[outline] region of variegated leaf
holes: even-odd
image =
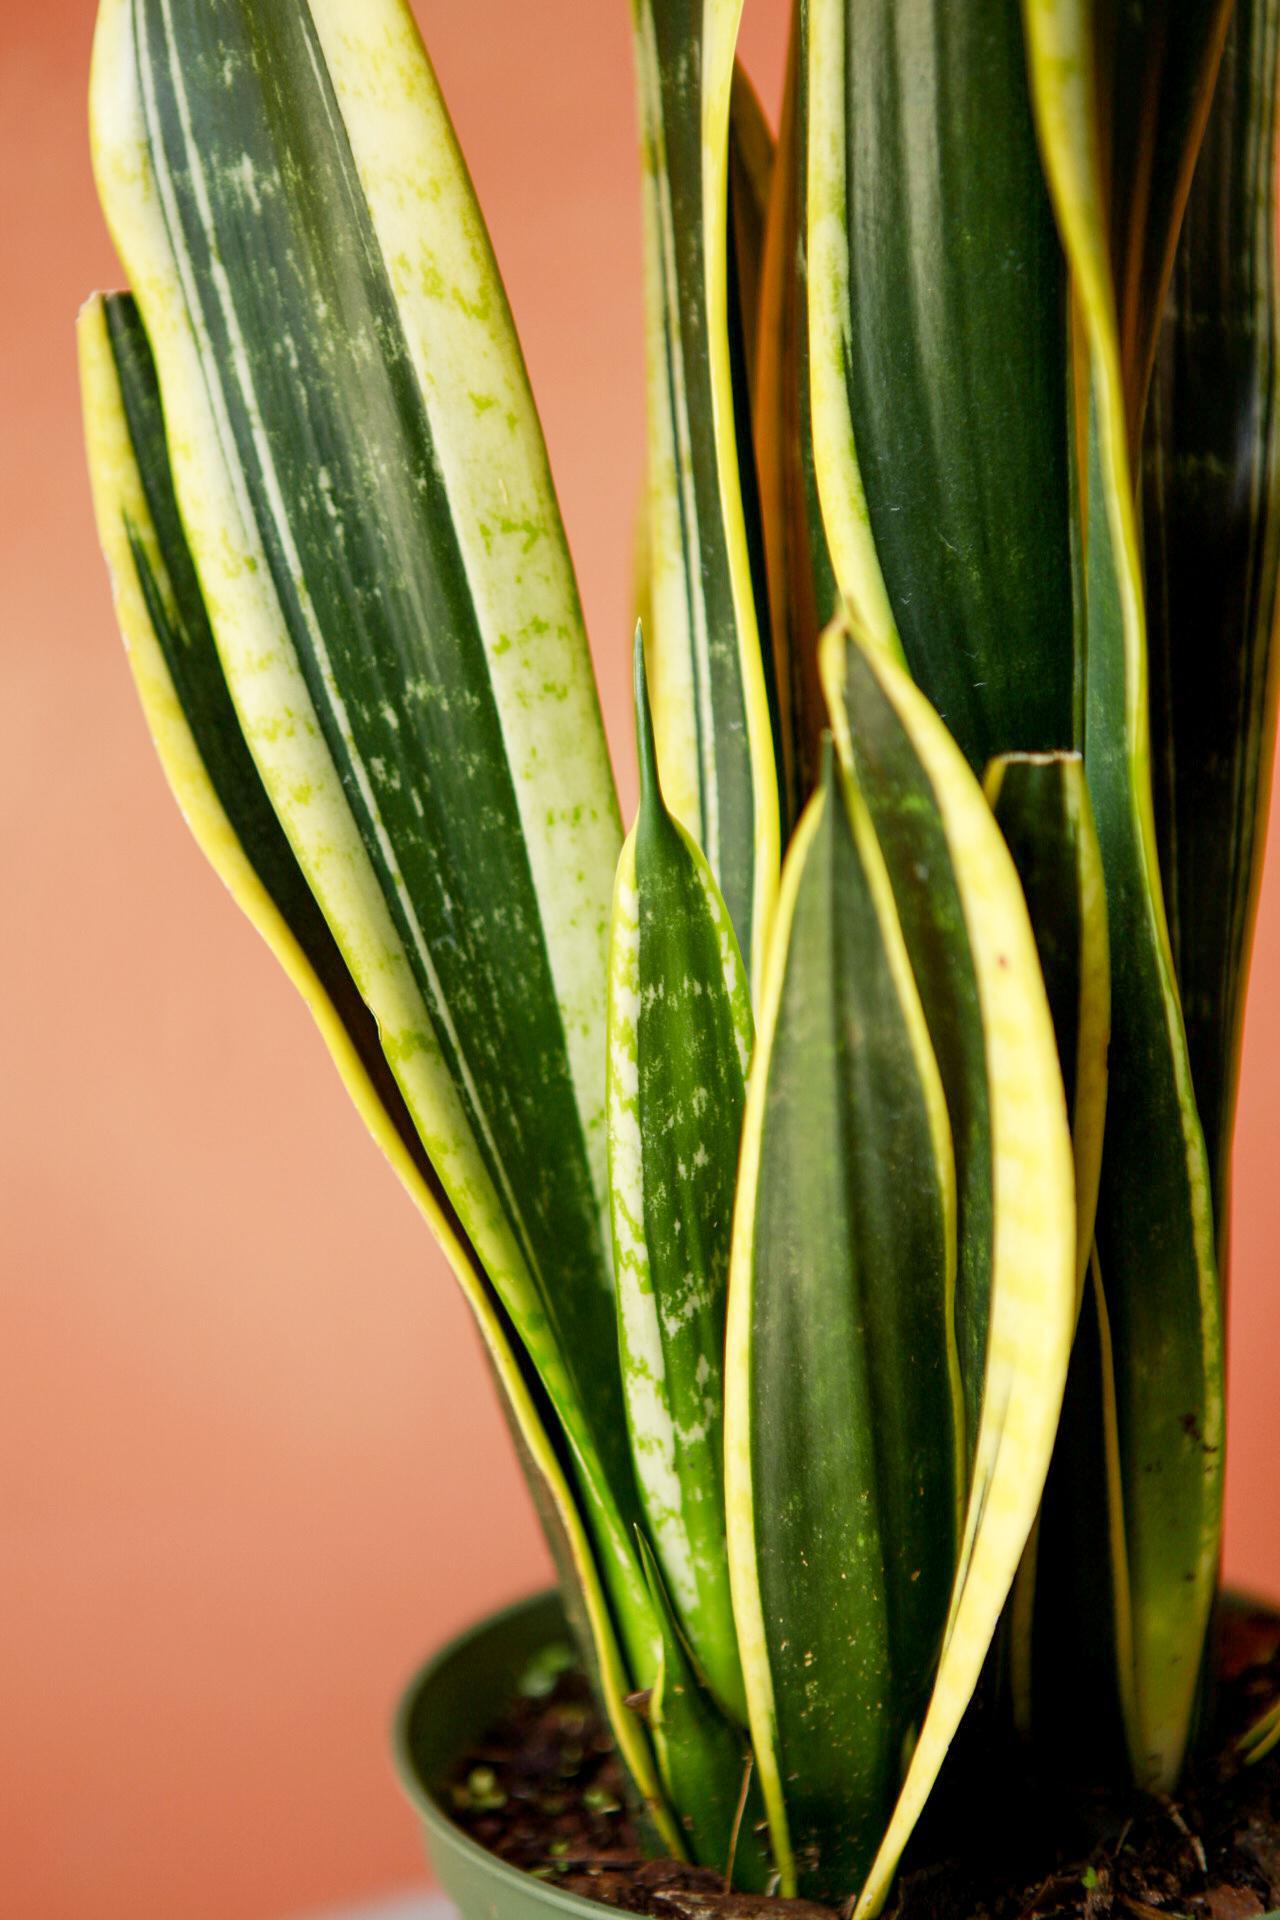
[[[1098,1519],[1116,1482],[1108,1476],[1104,1442],[1114,1426],[1103,1417],[1102,1394],[1114,1405],[1114,1375],[1099,1376],[1105,1305],[1087,1285],[1102,1156],[1110,1017],[1110,977],[1105,885],[1083,763],[1077,754],[1002,757],[988,768],[983,787],[1016,867],[1027,903],[1053,1021],[1071,1123],[1076,1182],[1077,1297],[1081,1310],[1059,1432],[1042,1506],[1019,1571],[1005,1622],[1004,1652],[1014,1721],[1024,1735],[1036,1731],[1060,1767],[1073,1726],[1084,1726],[1096,1752],[1105,1751],[1106,1733],[1093,1714],[1080,1721],[1083,1676],[1076,1656],[1082,1641],[1113,1648],[1120,1639],[1111,1582],[1094,1590],[1105,1559],[1097,1552]],[[1088,1526],[1094,1540],[1082,1553],[1077,1529]],[[1089,1696],[1114,1697],[1114,1679]],[[1085,1617],[1099,1630],[1081,1632]]]
[[[777,774],[744,500],[751,451],[749,421],[736,408],[731,352],[728,202],[730,114],[740,0],[633,0],[644,181],[649,440],[648,600],[651,624],[646,631],[659,763],[670,809],[702,847],[725,899],[753,980],[758,978],[776,887],[780,854]]]
[[[547,1422],[556,1418],[527,1372],[512,1331],[426,1154],[379,1044],[377,1030],[278,822],[240,728],[225,681],[174,495],[161,403],[149,346],[132,298],[115,295],[89,301],[79,320],[78,341],[89,463],[100,537],[111,572],[116,608],[141,704],[172,791],[203,852],[301,993],[366,1124],[442,1247],[475,1318],[538,1501],[548,1521],[617,1743],[667,1843],[679,1847],[679,1834],[663,1802],[646,1738],[625,1702],[628,1678],[590,1543]]]
[[[1063,259],[1036,149],[1017,0],[958,5],[952,0],[807,0],[807,188],[809,369],[815,470],[823,523],[839,586],[868,636],[904,660],[977,772],[997,752],[1067,748],[1073,744],[1073,648]]]
[[[815,783],[825,712],[818,672],[818,634],[835,613],[838,595],[822,524],[815,474],[810,395],[807,198],[808,70],[805,54],[809,0],[797,0],[793,11],[782,119],[772,178],[762,283],[755,416],[756,457],[767,568],[774,685],[778,716],[779,768],[786,841]]]
[[[92,92],[95,167],[104,204],[155,351],[181,512],[231,695],[261,779],[359,990],[440,1181],[559,1412],[634,1674],[643,1679],[656,1653],[655,1623],[631,1538],[636,1505],[622,1412],[606,1222],[603,1028],[608,900],[620,832],[579,606],[527,381],[482,223],[429,65],[403,0],[106,0],[99,18]]]
[[[896,1804],[858,1901],[859,1917],[877,1912],[978,1680],[1034,1521],[1050,1460],[1073,1334],[1076,1294],[1076,1204],[1068,1118],[1052,1022],[1026,905],[1007,848],[963,755],[928,702],[883,647],[835,625],[823,639],[823,673],[840,752],[858,780],[881,848],[951,1116],[959,1179],[961,1263],[956,1296],[957,1345],[972,1433],[963,1525],[943,1644],[931,1695]],[[966,1249],[965,1194],[979,1207],[979,1231],[970,1219]]]
[[[1112,955],[1113,1021],[1107,1125],[1096,1232],[1102,1280],[1113,1340],[1119,1447],[1133,1624],[1132,1672],[1120,1685],[1133,1701],[1131,1765],[1142,1784],[1167,1791],[1180,1773],[1191,1729],[1219,1563],[1222,1497],[1223,1341],[1208,1160],[1196,1105],[1161,888],[1152,808],[1146,624],[1123,377],[1103,181],[1092,12],[1087,0],[1022,0],[1040,141],[1081,317],[1087,391],[1087,461],[1079,490],[1080,544],[1086,557],[1084,754],[1107,885]]]
[[[988,767],[983,787],[1016,868],[1028,908],[1051,1011],[1072,1129],[1077,1211],[1077,1276],[1081,1296],[1092,1246],[1105,1122],[1110,1014],[1110,959],[1104,875],[1083,761],[1073,754],[1001,756]]]
[[[828,756],[828,773],[805,813],[787,856],[749,1089],[733,1247],[726,1374],[729,1553],[753,1740],[783,1892],[838,1899],[860,1884],[879,1846],[930,1693],[955,1570],[963,1473],[962,1414],[953,1332],[954,1183],[944,1097],[882,860],[863,799]]]
[[[1230,1186],[1230,1158],[1246,979],[1270,790],[1275,728],[1274,648],[1280,567],[1280,430],[1277,227],[1277,104],[1280,10],[1277,0],[1236,0],[1219,81],[1184,220],[1146,424],[1143,545],[1151,632],[1152,771],[1160,857],[1195,1091],[1211,1163],[1220,1260],[1225,1260]]]
[[[707,862],[665,805],[658,772],[640,634],[637,630],[635,674],[641,793],[638,819],[623,848],[615,886],[608,1028],[609,1168],[623,1386],[640,1501],[666,1591],[703,1672],[724,1710],[742,1720],[745,1708],[726,1565],[723,1478],[723,1352],[730,1237],[745,1078],[754,1034],[749,989],[731,922]]]

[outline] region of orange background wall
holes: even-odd
[[[151,754],[116,637],[82,472],[71,322],[83,294],[118,277],[91,193],[83,125],[92,0],[0,0],[0,153],[5,281],[0,307],[0,845],[4,989],[0,1009],[0,1907],[32,1920],[270,1920],[422,1877],[415,1835],[386,1760],[386,1722],[400,1682],[426,1649],[480,1611],[543,1580],[546,1565],[463,1310],[435,1250],[350,1110],[300,1004],[190,844]],[[419,10],[491,223],[543,414],[581,580],[627,805],[634,789],[626,684],[629,540],[642,442],[638,211],[626,0],[421,0]],[[1280,1344],[1280,834],[1257,947],[1238,1151],[1228,1568],[1234,1579],[1280,1594],[1276,1480]],[[746,52],[769,101],[777,98],[784,0],[748,0]]]

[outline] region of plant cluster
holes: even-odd
[[[96,178],[132,291],[90,301],[79,331],[96,510],[137,685],[172,787],[202,847],[300,988],[367,1123],[441,1242],[477,1319],[616,1741],[663,1846],[763,1887],[879,1905],[964,1716],[1063,1769],[1171,1788],[1196,1735],[1219,1572],[1228,1164],[1242,1001],[1272,744],[1280,451],[1276,414],[1275,0],[796,0],[783,122],[776,145],[734,56],[742,0],[633,0],[645,225],[649,452],[637,575],[640,813],[624,842],[573,574],[520,352],[486,234],[438,88],[405,0],[102,0],[91,91]]]

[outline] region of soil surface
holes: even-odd
[[[1280,1625],[1272,1615],[1237,1614],[1224,1617],[1219,1693],[1209,1758],[1188,1776],[1176,1799],[1071,1798],[1026,1784],[1011,1807],[1008,1787],[986,1778],[980,1790],[987,1812],[998,1820],[968,1847],[955,1844],[955,1819],[946,1822],[952,1838],[940,1849],[936,1832],[927,1858],[919,1841],[904,1865],[884,1920],[1153,1920],[1182,1915],[1188,1920],[1251,1920],[1280,1911],[1280,1748],[1254,1767],[1241,1766],[1234,1751],[1239,1737],[1280,1693]],[[623,1772],[583,1677],[552,1649],[533,1668],[507,1714],[463,1760],[441,1795],[458,1825],[499,1858],[572,1892],[657,1920],[833,1920],[838,1910],[807,1902],[727,1892],[719,1873],[648,1856],[628,1809]]]

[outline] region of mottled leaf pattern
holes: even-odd
[[[732,925],[704,856],[666,808],[659,779],[640,632],[636,636],[636,689],[641,788],[638,822],[624,845],[615,887],[608,1022],[610,1187],[624,1392],[640,1502],[666,1590],[710,1686],[726,1711],[742,1720],[745,1710],[725,1558],[723,1474],[723,1347],[731,1223],[745,1080],[753,1034],[749,989]]]
[[[231,695],[265,789],[357,985],[436,1172],[560,1414],[632,1663],[642,1677],[655,1650],[654,1623],[634,1549],[635,1489],[626,1447],[607,1234],[603,1034],[608,904],[620,832],[577,597],[522,363],[470,186],[412,18],[398,1],[106,0],[98,25],[92,102],[98,183],[156,355],[181,512]]]
[[[377,1031],[274,814],[236,719],[177,509],[151,352],[131,297],[115,295],[90,301],[79,318],[78,340],[89,462],[100,535],[112,576],[117,612],[142,707],[172,790],[203,852],[301,993],[365,1124],[436,1236],[474,1313],[535,1496],[548,1524],[614,1735],[660,1832],[678,1849],[680,1836],[661,1797],[645,1735],[624,1700],[629,1684],[591,1545],[552,1436],[556,1416],[527,1374],[509,1323],[482,1271],[424,1150],[379,1045]]]

